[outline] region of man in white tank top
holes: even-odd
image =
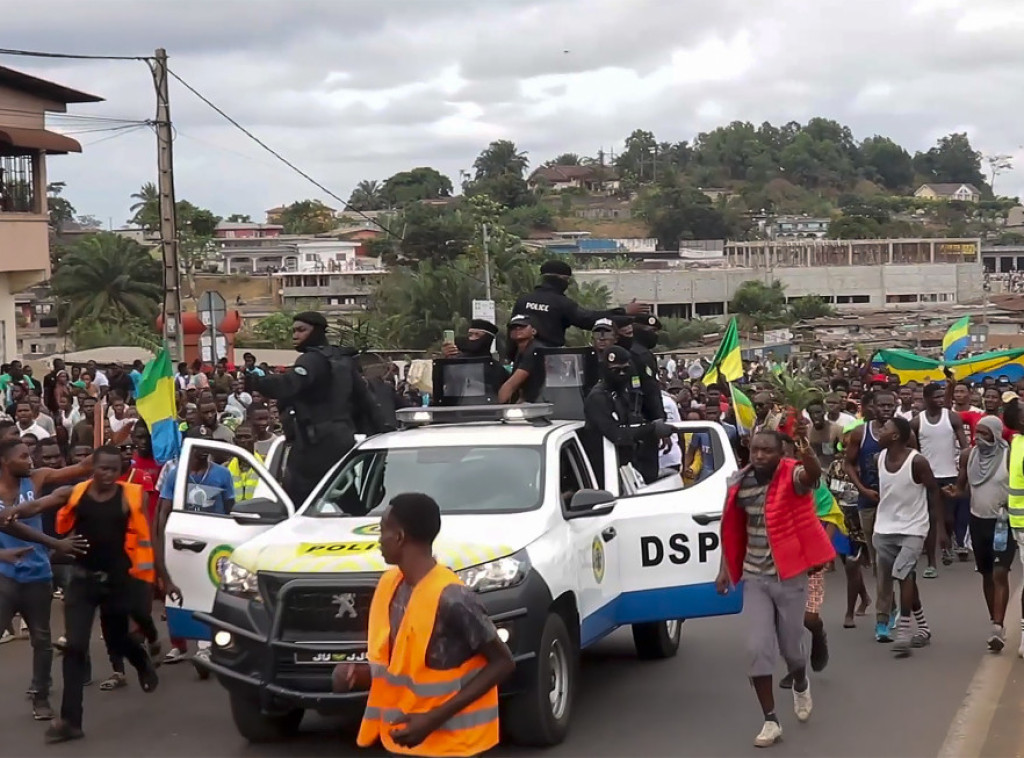
[[[940,488],[955,485],[958,475],[959,451],[969,448],[960,413],[945,408],[945,390],[940,384],[932,383],[924,388],[925,410],[911,421],[911,426],[918,439],[920,452],[927,461]],[[958,499],[947,495],[943,495],[943,523],[947,534],[953,534]],[[937,577],[936,560],[936,539],[934,533],[928,533],[925,549],[928,565],[924,573],[925,578]],[[943,565],[950,565],[953,561],[952,549],[946,548],[942,554]]]
[[[937,543],[945,549],[948,545],[943,516],[942,495],[931,467],[925,457],[909,447],[911,439],[911,424],[904,419],[894,418],[885,423],[879,440],[883,447],[878,459],[879,481],[879,501],[873,537],[878,563],[879,593],[883,592],[882,577],[899,582],[900,611],[894,648],[897,657],[908,657],[912,647],[924,647],[930,642],[931,634],[923,609],[916,580],[916,566],[929,533],[934,533]],[[911,636],[911,613],[917,629]]]

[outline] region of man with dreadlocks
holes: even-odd
[[[326,472],[354,446],[356,432],[379,433],[384,426],[379,407],[360,370],[355,349],[330,345],[326,337],[327,321],[321,313],[308,311],[293,317],[293,345],[301,354],[294,366],[284,373],[266,376],[247,375],[247,389],[277,400],[282,411],[286,437],[293,447],[288,457],[283,487],[296,504],[303,502]]]

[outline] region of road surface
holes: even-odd
[[[776,705],[784,731],[784,741],[767,751],[774,756],[840,757],[1017,755],[1024,744],[1020,715],[1024,700],[1024,662],[1016,658],[1019,623],[1018,602],[1011,603],[1009,648],[999,657],[984,652],[988,621],[973,564],[958,564],[944,570],[937,580],[923,580],[923,599],[935,637],[934,644],[905,660],[894,660],[888,646],[873,642],[871,617],[858,619],[858,629],[842,630],[843,577],[830,574],[824,615],[833,654],[827,670],[812,677],[814,712],[809,724],[795,722],[789,692],[779,691]],[[728,756],[765,755],[751,744],[762,723],[759,710],[745,676],[744,619],[737,616],[685,623],[679,657],[645,664],[635,660],[629,632],[619,631],[585,655],[572,731],[565,744],[544,753],[553,756]],[[285,745],[249,746],[236,734],[230,719],[225,691],[213,680],[199,682],[190,664],[161,668],[162,686],[152,695],[143,695],[134,680],[127,689],[105,694],[92,685],[85,694],[85,740],[57,746],[43,745],[44,724],[33,721],[23,693],[29,681],[30,652],[27,640],[0,645],[0,755],[13,756],[137,757],[188,756],[339,756],[353,740],[333,722],[308,714],[298,741]],[[107,674],[100,641],[93,639],[97,679]],[[539,752],[501,746],[494,755],[533,755]],[[53,668],[59,692],[60,657]]]

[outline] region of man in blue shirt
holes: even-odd
[[[128,373],[131,380],[133,385],[132,397],[138,398],[140,385],[144,368],[144,363],[140,360],[135,360],[132,367],[132,371]]]
[[[211,461],[208,451],[198,449],[192,452],[185,487],[184,510],[194,512],[217,515],[229,515],[235,504],[234,483],[231,473],[226,467]],[[176,474],[176,468],[167,471],[159,496],[173,503]]]
[[[54,717],[49,702],[53,651],[51,642],[50,621],[53,588],[49,549],[63,555],[81,554],[80,541],[55,539],[43,533],[42,509],[62,506],[70,494],[70,488],[57,489],[37,500],[36,493],[87,475],[91,467],[91,462],[61,469],[42,468],[33,470],[33,462],[28,448],[19,439],[0,441],[0,549],[11,550],[30,548],[17,563],[0,562],[0,629],[6,629],[15,614],[19,614],[28,626],[33,653],[33,679],[28,693],[32,699],[33,715],[36,720],[49,720]]]

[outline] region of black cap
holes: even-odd
[[[604,362],[610,366],[630,366],[630,353],[626,349],[616,345],[609,348],[605,353],[603,357]]]
[[[549,274],[568,277],[572,275],[572,267],[564,261],[555,259],[544,262],[540,269],[540,274]]]
[[[326,319],[321,313],[313,311],[304,311],[293,316],[293,321],[304,323],[315,328],[318,327],[326,330],[328,325]]]
[[[611,318],[600,318],[595,321],[591,331],[614,331],[614,324]]]
[[[472,329],[484,331],[492,335],[496,335],[498,330],[495,324],[483,319],[473,319],[470,323],[469,329]]]
[[[525,314],[517,314],[512,316],[508,323],[510,329],[519,325],[525,325],[534,326],[533,321],[529,315]]]
[[[656,316],[648,314],[634,316],[634,323],[637,325],[650,328],[659,331],[663,328],[661,322]]]

